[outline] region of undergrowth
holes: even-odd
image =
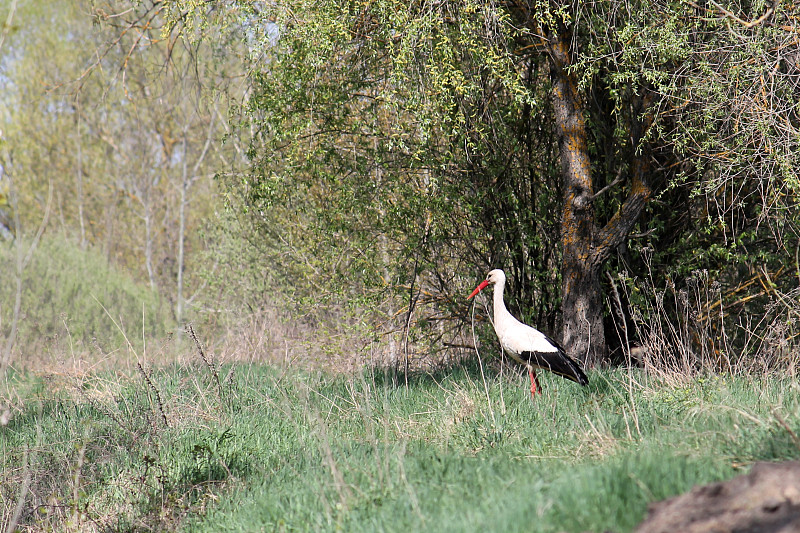
[[[16,364],[35,368],[40,361],[31,361],[32,354],[81,352],[91,350],[109,353],[130,343],[136,351],[141,352],[146,338],[161,338],[174,327],[169,306],[155,291],[135,282],[131,276],[110,264],[99,252],[90,248],[83,250],[69,241],[58,237],[45,235],[35,248],[30,262],[23,271],[22,313],[20,317],[15,360]],[[1,241],[0,246],[0,271],[7,273],[6,282],[0,286],[0,339],[13,319],[16,284],[12,282],[16,268],[16,250],[13,242]],[[129,334],[126,339],[123,330]]]

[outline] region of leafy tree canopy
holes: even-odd
[[[462,292],[489,266],[504,266],[512,280],[513,308],[548,332],[560,326],[559,304],[571,305],[568,283],[560,278],[568,262],[580,264],[580,256],[564,247],[570,212],[591,209],[582,243],[597,261],[590,290],[603,291],[601,271],[626,273],[631,285],[648,276],[654,287],[705,268],[728,290],[723,306],[731,318],[743,308],[740,287],[762,268],[774,274],[794,258],[797,247],[798,87],[796,7],[786,2],[696,3],[692,1],[623,2],[615,0],[588,3],[447,1],[443,2],[257,2],[232,0],[216,3],[168,0],[172,23],[192,31],[221,30],[246,44],[251,90],[240,124],[255,132],[250,151],[252,172],[228,184],[268,243],[265,252],[301,297],[303,288],[345,286],[347,298],[403,295],[385,308],[389,317],[428,302],[424,316],[432,320],[463,316]],[[571,151],[555,101],[565,98],[561,86],[577,88],[570,105],[586,127],[575,134],[586,147]],[[590,165],[578,208],[561,170],[581,149]],[[792,275],[777,279],[785,293],[798,284]],[[763,284],[753,301],[767,302],[773,291]],[[577,325],[564,318],[563,330]]]

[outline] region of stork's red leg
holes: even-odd
[[[538,381],[538,378],[533,368],[529,368],[529,374],[531,382],[531,395],[533,399],[537,394],[541,394],[540,390],[541,388]]]

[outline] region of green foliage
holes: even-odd
[[[34,359],[27,364],[38,361],[37,352],[67,346],[77,350],[89,350],[91,346],[97,346],[105,354],[126,346],[126,338],[138,352],[147,340],[164,337],[173,327],[169,306],[152,291],[109,264],[106,258],[93,249],[82,250],[76,244],[54,236],[45,236],[36,248],[31,260],[22,273],[22,302],[17,341],[20,356],[19,364],[26,365],[25,354],[30,354]],[[5,242],[0,245],[0,268],[7,274],[0,289],[0,317],[4,335],[12,323],[16,293],[17,250],[14,242]]]
[[[233,148],[215,143],[224,128],[217,116],[226,114],[228,101],[219,94],[237,98],[230,86],[232,60],[216,52],[222,47],[232,56],[237,47],[221,40],[213,46],[188,47],[172,38],[161,39],[161,10],[152,2],[110,1],[102,4],[89,0],[61,3],[33,0],[19,4],[13,29],[0,52],[0,131],[0,191],[14,204],[3,209],[20,217],[20,235],[31,231],[44,219],[49,189],[53,194],[50,222],[57,220],[59,232],[76,240],[80,248],[92,246],[136,279],[145,279],[165,300],[170,300],[181,323],[186,317],[187,301],[198,292],[196,257],[205,244],[197,238],[200,223],[212,215],[214,188],[211,177],[223,160],[228,161]]]
[[[654,124],[647,134],[647,145],[653,147],[664,185],[659,204],[652,206],[642,230],[655,229],[651,242],[659,256],[655,262],[679,276],[700,268],[718,272],[734,262],[761,263],[752,253],[764,252],[769,263],[790,261],[792,250],[785,248],[783,233],[798,234],[798,220],[793,206],[800,191],[787,176],[796,174],[799,165],[796,129],[798,102],[795,74],[780,53],[793,39],[794,8],[778,8],[770,18],[748,29],[729,14],[716,9],[707,10],[713,17],[693,16],[685,2],[655,2],[632,8],[623,25],[598,16],[587,30],[592,47],[576,66],[590,84],[591,76],[609,86],[615,109],[622,111],[632,92],[654,93]],[[739,5],[745,19],[756,19],[769,6],[760,2]]]
[[[436,324],[457,340],[465,321],[463,294],[489,268],[503,266],[512,280],[510,308],[520,317],[553,334],[560,324],[560,211],[564,205],[554,111],[550,105],[552,64],[545,41],[562,31],[570,35],[569,70],[579,83],[588,130],[594,192],[605,191],[592,200],[597,231],[620,213],[640,177],[656,192],[632,231],[636,236],[604,268],[658,288],[704,270],[732,296],[721,305],[756,314],[772,303],[766,296],[744,300],[736,286],[759,290],[745,278],[760,268],[785,273],[776,282],[785,295],[796,288],[798,280],[786,275],[800,226],[797,213],[798,113],[796,62],[783,53],[794,46],[795,7],[783,6],[757,24],[745,26],[769,8],[762,2],[741,2],[734,11],[677,0],[564,4],[536,2],[526,7],[459,0],[436,3],[379,1],[366,4],[297,1],[269,5],[257,12],[248,2],[228,2],[235,9],[203,11],[195,1],[168,1],[173,23],[212,24],[249,47],[251,93],[238,119],[241,131],[255,132],[250,148],[251,173],[225,180],[231,209],[251,219],[246,225],[279,287],[286,287],[297,307],[357,303],[374,312],[373,322],[389,323],[388,330],[404,327],[395,317],[406,314],[432,347],[443,344],[424,329]],[[679,320],[672,307],[662,308],[674,322]]]
[[[273,280],[299,305],[361,304],[383,316],[394,317],[419,301],[418,326],[454,318],[463,313],[463,291],[491,267],[503,264],[514,283],[516,298],[510,305],[549,330],[554,329],[559,298],[557,266],[558,240],[557,201],[555,148],[537,135],[548,131],[546,87],[527,78],[541,77],[540,66],[520,62],[508,49],[515,37],[508,15],[472,1],[431,10],[421,5],[379,2],[364,6],[301,2],[269,6],[256,15],[245,9],[225,19],[226,28],[247,38],[257,62],[251,64],[253,90],[240,125],[257,133],[250,151],[254,169],[246,178],[225,179],[232,208],[252,218],[245,226],[253,232],[247,240],[260,250]],[[182,2],[172,2],[176,14],[192,6]],[[488,26],[494,33],[488,41],[483,33]],[[254,40],[250,27],[262,36]]]

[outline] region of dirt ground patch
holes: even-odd
[[[636,528],[636,533],[788,533],[800,532],[800,461],[779,463],[756,463],[748,474],[739,476],[729,481],[697,487],[688,493],[651,505],[646,519]]]

